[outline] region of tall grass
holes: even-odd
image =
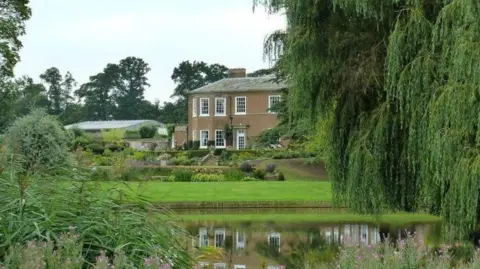
[[[60,242],[60,235],[73,227],[78,235],[78,240],[82,245],[82,256],[88,264],[93,263],[102,249],[108,257],[112,257],[117,253],[123,252],[133,264],[141,264],[144,257],[151,255],[171,259],[176,268],[188,268],[190,260],[180,241],[187,233],[172,222],[165,221],[165,215],[173,217],[170,212],[156,208],[149,204],[141,197],[132,196],[128,197],[133,191],[128,192],[123,189],[111,189],[99,191],[92,185],[81,182],[65,183],[66,178],[57,177],[53,178],[39,178],[34,176],[29,178],[28,186],[19,185],[14,173],[4,172],[0,177],[0,262],[4,260],[9,250],[18,244],[25,245],[32,240],[48,242]],[[138,203],[138,207],[133,208],[112,199],[112,197],[120,197]],[[74,175],[64,173],[63,177],[73,177]],[[25,195],[23,200],[21,196],[22,187]],[[81,177],[77,173],[75,177]]]

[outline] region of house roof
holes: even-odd
[[[254,77],[227,78],[211,83],[199,88],[189,92],[189,94],[202,93],[223,93],[234,92],[257,91],[266,91],[281,90],[287,88],[287,85],[283,83],[276,83],[274,80],[276,76],[269,75],[271,76]]]
[[[74,127],[84,130],[92,130],[113,129],[121,129],[131,127],[135,125],[147,123],[154,125],[165,126],[161,123],[153,120],[114,120],[110,121],[87,121],[69,125],[65,126],[66,129],[70,129]]]

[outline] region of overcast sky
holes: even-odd
[[[263,8],[252,12],[252,0],[208,0],[204,1],[186,0],[140,0],[136,1],[118,0],[31,0],[31,6],[33,14],[31,20],[27,22],[27,34],[22,38],[24,46],[21,52],[21,61],[16,68],[16,76],[28,75],[36,79],[46,69],[53,66],[58,67],[62,74],[69,70],[80,84],[85,82],[89,76],[101,72],[107,63],[115,63],[128,56],[142,57],[150,66],[151,70],[148,76],[151,86],[145,93],[146,99],[166,101],[172,93],[174,85],[170,78],[173,69],[183,60],[193,60],[224,64],[230,68],[246,68],[248,72],[268,67],[268,63],[263,61],[262,52],[262,44],[266,35],[274,30],[285,27],[285,21],[283,17],[267,16]]]

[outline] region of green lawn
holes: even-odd
[[[225,222],[242,222],[246,221],[259,222],[265,222],[272,221],[278,223],[304,223],[308,222],[323,223],[343,223],[348,222],[352,223],[357,222],[384,223],[400,225],[410,223],[430,223],[440,221],[440,218],[431,215],[423,214],[412,214],[406,213],[388,214],[377,217],[365,215],[360,215],[342,212],[330,212],[326,213],[317,213],[295,214],[279,214],[275,213],[271,214],[229,214],[207,215],[191,214],[181,215],[178,217],[184,221],[202,221]]]
[[[290,201],[294,200],[301,201],[317,200],[322,201],[331,201],[332,197],[331,188],[331,184],[328,182],[304,181],[306,182],[297,181],[293,182],[285,181],[233,182],[213,182],[209,183],[203,182],[163,182],[153,181],[144,183],[132,182],[128,183],[108,182],[103,182],[99,184],[104,188],[111,187],[126,188],[130,188],[136,193],[145,196],[152,202],[186,202],[209,201]]]

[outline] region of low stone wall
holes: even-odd
[[[132,139],[124,141],[129,145],[129,147],[133,148],[137,150],[146,150],[144,151],[153,150],[167,150],[168,148],[168,140],[166,139],[143,139],[135,140]]]

